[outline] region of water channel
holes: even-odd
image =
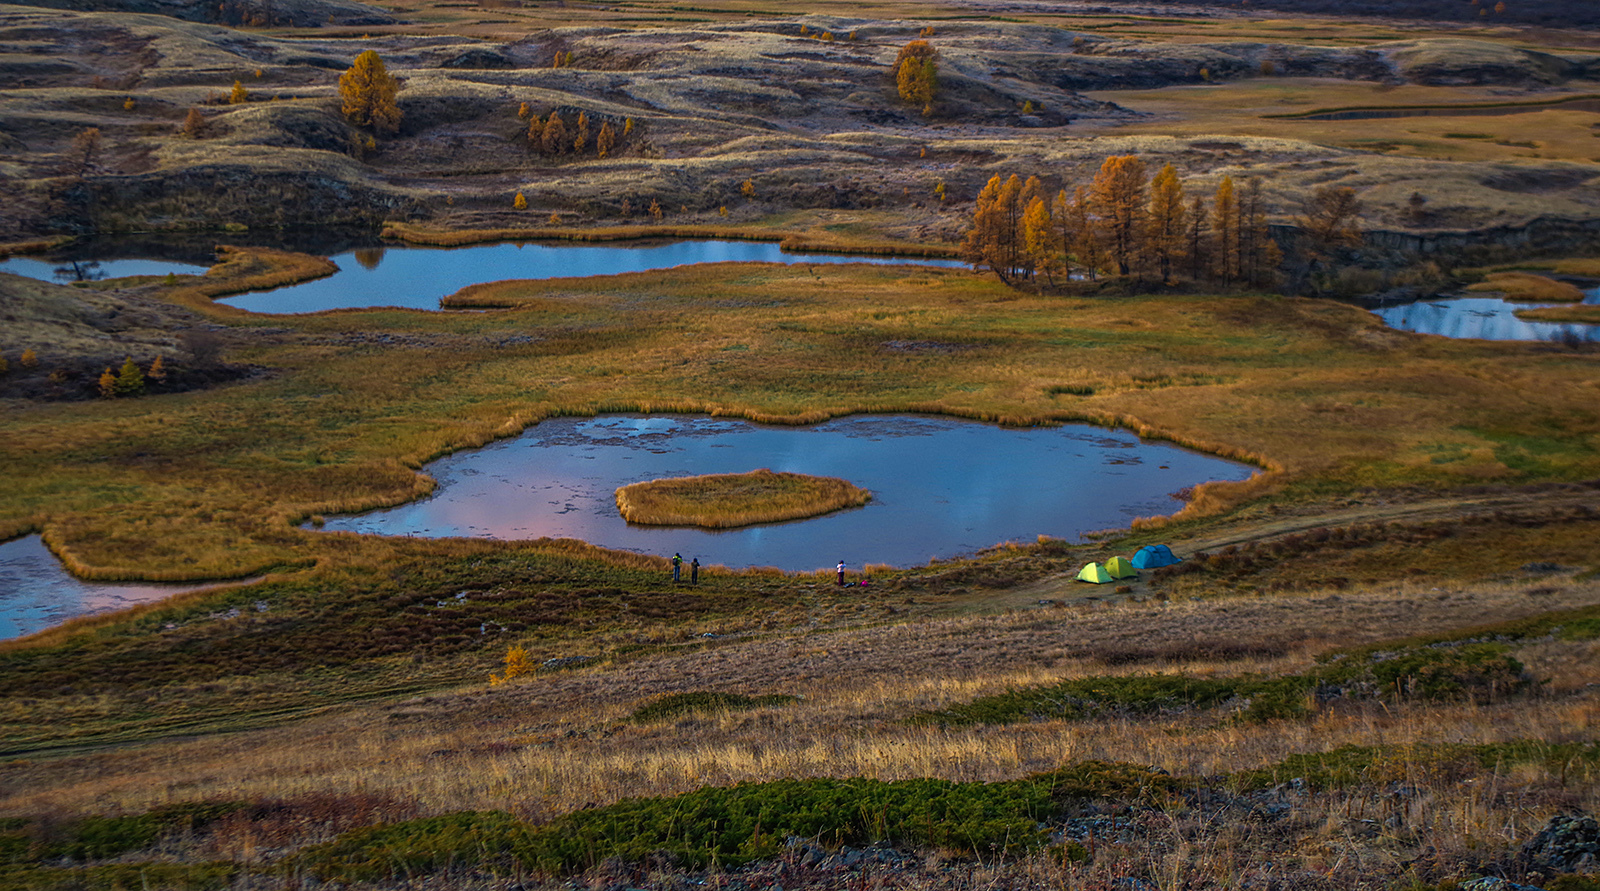
[[[82,581],[70,575],[36,534],[0,544],[0,640],[31,634],[75,617],[112,611],[219,584],[100,583]]]
[[[539,423],[520,436],[440,459],[424,469],[441,484],[431,497],[394,508],[325,520],[327,529],[391,535],[491,537],[500,539],[573,538],[616,549],[700,559],[702,563],[812,571],[842,560],[856,568],[868,563],[904,566],[963,555],[1006,541],[1032,542],[1041,534],[1073,540],[1087,531],[1126,526],[1134,517],[1172,513],[1183,506],[1174,493],[1204,481],[1246,479],[1254,468],[1161,443],[1140,441],[1134,434],[1085,426],[1014,428],[926,415],[852,416],[801,428],[706,417],[610,415],[593,418],[556,418]],[[632,525],[622,519],[613,499],[616,487],[650,479],[712,473],[737,473],[760,468],[843,478],[874,493],[872,502],[861,508],[793,522],[717,531]]]
[[[786,253],[776,243],[740,241],[683,241],[640,243],[505,243],[443,248],[392,245],[359,233],[339,233],[262,245],[329,256],[341,269],[333,276],[273,290],[224,298],[221,302],[254,312],[276,314],[381,306],[438,309],[438,299],[469,285],[502,279],[589,276],[646,271],[699,263],[738,261],[798,263],[897,263],[954,267],[965,265],[956,260]],[[85,241],[44,257],[15,257],[0,261],[0,270],[49,281],[203,272],[211,261],[212,241],[172,237],[167,239]],[[1540,341],[1569,340],[1600,342],[1600,325],[1522,321],[1514,312],[1535,306],[1484,296],[1443,297],[1379,307],[1372,311],[1397,329],[1457,338]],[[1585,303],[1600,304],[1600,287],[1587,291]]]
[[[1513,303],[1497,297],[1471,296],[1467,297],[1446,297],[1384,306],[1372,309],[1386,324],[1398,329],[1455,338],[1526,341],[1577,341],[1600,342],[1600,325],[1528,321],[1515,317],[1516,311],[1550,304]],[[1585,291],[1584,304],[1600,304],[1600,287]]]

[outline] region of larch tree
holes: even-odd
[[[1044,274],[1048,282],[1053,286],[1055,275],[1061,264],[1057,228],[1051,212],[1050,205],[1043,196],[1035,195],[1028,203],[1022,217],[1023,245],[1031,268]]]
[[[1247,180],[1239,198],[1240,242],[1240,276],[1254,287],[1270,283],[1282,259],[1282,252],[1270,236],[1260,178],[1253,177]]]
[[[931,106],[937,92],[938,76],[938,53],[926,40],[912,40],[899,50],[893,68],[899,96],[903,100],[923,108],[925,114],[931,113]]]
[[[1187,214],[1182,186],[1173,167],[1167,163],[1152,179],[1150,190],[1150,203],[1146,221],[1146,253],[1152,268],[1163,282],[1172,280],[1174,270],[1181,262],[1184,255]]]
[[[560,115],[553,111],[543,127],[541,139],[542,153],[549,155],[559,155],[565,152],[571,143],[568,137],[567,127]]]
[[[603,159],[608,157],[616,147],[617,139],[615,128],[609,121],[604,121],[601,126],[596,137],[596,148],[598,157]]]
[[[1092,199],[1087,188],[1080,185],[1075,190],[1065,225],[1071,234],[1071,249],[1089,279],[1096,279],[1105,261],[1105,252],[1099,239],[1099,234],[1092,208]]]
[[[1213,201],[1212,226],[1214,233],[1214,253],[1217,276],[1225,285],[1238,278],[1239,266],[1239,205],[1232,177],[1225,175],[1218,187]]]
[[[526,134],[526,141],[532,150],[543,153],[543,133],[545,125],[539,115],[533,114],[530,118]]]
[[[1144,162],[1136,156],[1108,156],[1091,184],[1090,192],[1101,242],[1104,246],[1110,262],[1115,265],[1119,274],[1126,276],[1132,272],[1142,246],[1143,227],[1147,208],[1146,195],[1148,176]]]
[[[584,153],[588,145],[590,137],[590,123],[586,112],[580,110],[576,122],[573,133],[573,152],[580,155]]]
[[[1185,250],[1189,267],[1190,278],[1195,281],[1199,281],[1207,277],[1211,259],[1211,242],[1208,213],[1203,197],[1197,195],[1193,197],[1188,211],[1184,233]]]
[[[976,268],[989,268],[1003,281],[1009,284],[1025,272],[1021,239],[1021,219],[1024,208],[1019,205],[1024,183],[1014,174],[1003,182],[998,175],[993,175],[979,195],[975,206],[973,225],[961,247],[961,258]]]
[[[397,103],[398,81],[388,73],[382,60],[375,51],[368,50],[358,55],[350,68],[339,77],[339,87],[343,115],[357,126],[368,126],[381,133],[393,133],[398,131],[402,115]]]
[[[1358,246],[1362,242],[1358,219],[1362,206],[1353,189],[1349,187],[1326,186],[1317,189],[1305,200],[1301,215],[1296,221],[1303,233],[1302,241],[1307,269],[1313,271],[1325,266],[1336,250]]]

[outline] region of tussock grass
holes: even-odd
[[[1571,283],[1554,280],[1544,276],[1523,272],[1495,272],[1487,275],[1484,281],[1472,284],[1467,289],[1477,291],[1502,291],[1506,300],[1515,302],[1578,303],[1584,300],[1584,292]]]
[[[695,526],[710,528],[731,528],[811,517],[868,503],[872,494],[842,479],[772,471],[764,468],[741,474],[717,474],[654,480],[618,487],[615,497],[619,511],[628,522],[652,525]]]
[[[1576,305],[1541,307],[1519,310],[1514,314],[1523,320],[1561,323],[1600,324],[1600,306],[1582,304]]]

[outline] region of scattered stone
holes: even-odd
[[[1593,816],[1581,813],[1571,813],[1554,816],[1543,829],[1523,846],[1521,856],[1528,865],[1547,870],[1565,873],[1589,873],[1600,869],[1600,825]]]

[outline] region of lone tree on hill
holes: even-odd
[[[924,115],[930,114],[938,85],[938,53],[926,40],[912,40],[900,49],[893,66],[900,98],[913,104],[922,106]]]
[[[396,101],[399,84],[389,73],[376,51],[368,50],[358,55],[353,64],[338,80],[343,114],[352,122],[359,126],[369,126],[381,133],[397,132],[402,115]]]

